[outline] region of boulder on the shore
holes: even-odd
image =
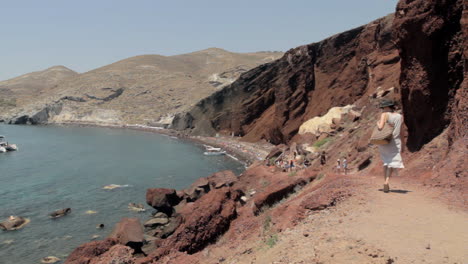
[[[57,210],[49,214],[50,217],[53,218],[57,218],[62,217],[70,213],[71,213],[71,208],[66,208],[58,210]]]
[[[208,179],[206,177],[202,177],[198,179],[190,186],[190,187],[184,190],[185,195],[184,196],[188,202],[193,202],[200,198],[203,195],[209,192],[210,188]]]
[[[146,196],[146,200],[147,204],[151,206],[157,210],[166,214],[170,216],[173,212],[173,206],[177,205],[180,201],[175,189],[171,189],[163,188],[151,188],[147,189]]]
[[[121,244],[133,248],[136,252],[140,251],[144,241],[144,235],[142,226],[138,218],[124,218],[118,223],[117,223],[113,231],[108,238],[113,238],[117,240],[119,244]]]
[[[147,227],[152,228],[165,225],[169,223],[169,219],[167,218],[153,218],[144,223],[144,226]]]
[[[29,223],[29,219],[18,216],[10,216],[8,219],[2,222],[0,222],[0,229],[7,231],[17,230],[22,228],[27,224]]]
[[[95,241],[83,244],[77,248],[70,254],[64,264],[88,264],[94,258],[103,254],[109,250],[110,248],[118,243],[117,239],[108,238],[100,241]]]
[[[230,188],[226,187],[213,190],[195,202],[189,207],[184,207],[180,213],[183,218],[183,222],[171,236],[165,240],[151,257],[155,257],[165,255],[174,250],[185,252],[190,254],[198,251],[208,244],[214,241],[228,229],[232,220],[236,218],[237,214],[236,209],[237,192],[232,192]]]
[[[89,263],[90,264],[105,264],[112,263],[127,264],[131,264],[135,263],[135,259],[133,255],[134,251],[134,250],[129,247],[121,245],[113,245],[108,251],[101,255],[96,258],[92,259]]]
[[[156,225],[150,226],[148,225],[149,228],[155,228],[151,230],[146,233],[151,236],[156,238],[160,238],[164,239],[168,237],[173,234],[175,230],[179,227],[182,221],[182,219],[181,215],[176,213],[169,218],[164,218],[167,220],[163,220],[160,218],[157,222],[162,220],[163,222],[168,221],[163,225]],[[147,221],[149,222],[153,220],[154,219]]]
[[[212,190],[213,189],[218,189],[224,187],[229,187],[233,185],[237,180],[237,176],[231,171],[230,170],[227,170],[223,171],[217,172],[208,177],[209,184]]]

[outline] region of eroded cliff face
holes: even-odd
[[[466,135],[467,125],[466,93],[467,86],[466,82],[462,85],[466,71],[466,38],[466,2],[464,12],[463,8],[463,0],[445,0],[441,1],[431,0],[403,0],[398,3],[393,28],[401,59],[401,68],[400,81],[405,120],[409,134],[407,145],[411,151],[416,151],[437,136],[447,127],[451,126],[451,140]],[[461,21],[463,12],[465,16],[464,22]],[[465,23],[464,28],[461,23]]]
[[[289,141],[297,132],[301,124],[312,117],[326,113],[331,107],[352,104],[374,91],[378,87],[385,89],[397,86],[399,73],[399,55],[392,39],[391,30],[393,14],[368,24],[334,36],[320,42],[291,49],[280,60],[260,66],[244,74],[234,83],[200,102],[186,114],[176,118],[173,124],[174,128],[202,135],[213,134],[217,131],[243,136],[247,140],[253,141],[265,139],[277,144]]]

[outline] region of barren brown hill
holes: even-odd
[[[35,100],[25,101],[10,113],[10,117],[14,116],[12,123],[22,123],[31,121],[31,123],[68,122],[79,122],[98,124],[127,124],[131,123],[146,124],[158,122],[160,118],[172,115],[186,110],[201,99],[231,83],[242,73],[258,65],[275,60],[281,56],[280,52],[235,53],[216,48],[208,49],[187,54],[173,56],[147,55],[132,57],[70,78],[55,85],[48,86]],[[31,118],[42,111],[39,118]]]
[[[54,66],[44,70],[25,74],[15,78],[3,81],[0,81],[0,113],[13,108],[17,105],[23,105],[41,94],[46,89],[54,86],[61,81],[79,74],[63,66]]]

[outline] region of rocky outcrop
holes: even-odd
[[[46,106],[46,107],[41,110],[27,114],[21,114],[6,121],[8,122],[5,123],[12,124],[30,124],[35,125],[42,124],[46,124],[48,123],[50,118],[59,114],[62,110],[62,103],[58,102]]]
[[[112,239],[108,238],[108,239],[100,241],[95,241],[83,244],[74,250],[68,257],[65,264],[89,264],[92,259],[101,255],[110,250],[110,248],[118,243],[117,239]]]
[[[176,190],[172,189],[160,188],[153,188],[147,190],[146,195],[146,200],[147,204],[151,206],[157,210],[166,214],[170,216],[173,212],[173,206],[177,205],[180,200],[177,195]]]
[[[208,193],[191,205],[188,205],[182,209],[181,214],[184,219],[180,227],[166,240],[162,244],[155,253],[151,254],[150,259],[156,259],[174,250],[184,252],[191,254],[197,252],[209,243],[213,242],[228,229],[231,221],[237,217],[236,208],[236,199],[238,199],[236,192],[232,192],[230,188],[226,187],[214,190]]]
[[[385,89],[396,86],[399,73],[399,55],[392,41],[391,30],[393,14],[365,25],[336,35],[323,41],[303,46],[290,50],[279,60],[259,66],[241,75],[237,81],[198,103],[187,114],[177,116],[172,123],[175,129],[191,131],[192,133],[208,135],[218,131],[230,134],[242,135],[245,139],[253,141],[264,139],[276,144],[288,141],[297,133],[300,125],[307,120],[318,115],[324,115],[331,107],[353,104],[361,97],[381,86]]]
[[[116,239],[118,243],[133,248],[137,252],[141,252],[141,248],[143,244],[144,239],[142,226],[138,218],[124,218],[118,223],[117,223],[113,231],[109,236],[109,238]]]
[[[125,246],[119,245],[115,245],[108,251],[103,254],[92,260],[89,264],[107,264],[112,263],[127,264],[131,264],[136,263],[134,258],[133,255],[134,251],[130,248]]]
[[[401,60],[401,70],[400,81],[405,120],[409,134],[407,144],[410,150],[416,151],[441,133],[447,126],[451,126],[453,136],[458,137],[466,135],[468,114],[466,106],[467,84],[462,84],[467,73],[466,64],[467,56],[466,3],[462,0],[447,0],[443,1],[429,0],[400,0],[397,6],[393,29]],[[463,13],[465,21],[461,18]]]

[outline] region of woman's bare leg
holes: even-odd
[[[385,185],[387,181],[387,172],[388,168],[389,167],[385,166],[383,168],[384,182]]]
[[[393,168],[387,167],[386,166],[385,175],[385,184],[389,184],[389,178],[390,178],[393,171]]]

